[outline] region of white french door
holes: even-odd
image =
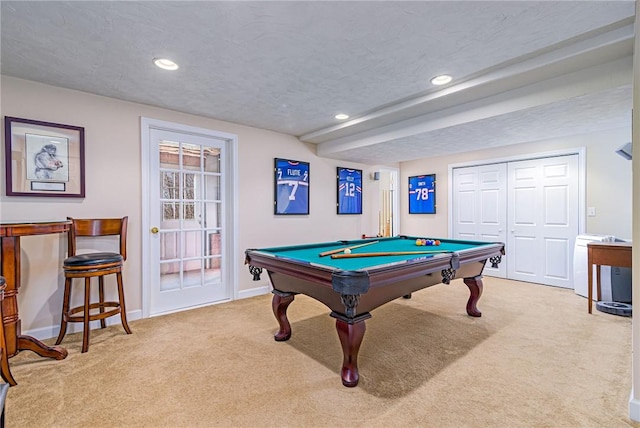
[[[147,239],[143,240],[148,262],[143,280],[147,304],[146,315],[151,316],[205,305],[233,298],[233,265],[229,256],[230,227],[228,223],[232,221],[228,181],[230,176],[229,137],[225,134],[216,135],[212,130],[207,134],[156,127],[149,125],[147,134],[148,178],[147,186],[148,202],[147,218],[143,222],[143,229]]]

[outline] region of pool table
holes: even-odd
[[[371,317],[372,310],[399,297],[409,298],[412,292],[441,283],[449,284],[453,279],[462,278],[471,293],[466,305],[467,314],[474,317],[482,316],[476,305],[482,293],[482,272],[488,259],[495,268],[504,254],[504,244],[461,240],[441,239],[438,246],[418,246],[415,241],[421,237],[398,236],[394,237],[342,241],[246,250],[246,261],[254,280],[259,280],[262,270],[266,269],[273,287],[272,309],[280,327],[275,336],[275,341],[287,341],[291,335],[291,327],[287,317],[287,308],[293,302],[295,294],[303,294],[322,302],[332,311],[330,315],[336,319],[336,328],[343,352],[343,363],[341,371],[342,383],[348,387],[357,386],[359,378],[357,360],[359,349],[365,333],[365,320]],[[349,248],[350,254],[345,254],[343,248]]]

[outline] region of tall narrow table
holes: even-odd
[[[593,265],[596,265],[596,286],[597,300],[601,301],[601,265],[632,268],[632,243],[628,242],[591,242],[587,244],[588,254],[588,313],[592,314],[593,287],[592,289],[593,279]]]
[[[20,287],[20,257],[21,253],[20,246],[20,237],[27,236],[61,233],[67,232],[72,222],[66,221],[42,222],[10,222],[0,223],[0,275],[6,278],[6,287],[2,303],[3,323],[6,345],[6,350],[2,355],[0,365],[3,375],[9,374],[7,381],[12,385],[16,384],[8,369],[8,358],[15,356],[21,350],[30,350],[43,357],[53,358],[59,360],[66,358],[67,350],[58,346],[49,347],[34,337],[21,334],[21,328],[19,316],[17,295]]]

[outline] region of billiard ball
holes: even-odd
[[[351,250],[348,248],[344,250],[344,254],[351,254]]]
[[[440,240],[436,240],[435,243],[436,246],[439,246],[441,244]]]
[[[420,246],[422,246],[422,240],[420,239],[416,239],[415,244],[415,245]]]

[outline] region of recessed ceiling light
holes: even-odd
[[[335,118],[339,120],[344,120],[349,118],[349,115],[345,114],[341,114],[343,113],[335,115]]]
[[[439,75],[434,77],[430,80],[433,85],[443,85],[448,83],[451,82],[452,78],[450,75],[442,74],[444,75]]]
[[[156,58],[152,61],[156,66],[162,69],[169,70],[174,71],[172,70],[177,70],[179,67],[176,63],[169,59],[163,58]]]

